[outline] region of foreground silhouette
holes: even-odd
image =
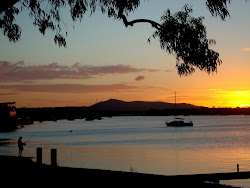
[[[218,184],[211,184],[202,182],[194,181],[182,181],[174,180],[172,181],[160,175],[143,174],[131,172],[125,172],[104,170],[88,169],[77,168],[59,167],[52,167],[48,165],[38,165],[29,158],[21,157],[23,158],[16,157],[4,156],[0,156],[1,174],[1,182],[2,184],[6,183],[14,185],[19,185],[21,181],[26,186],[57,186],[62,186],[70,185],[72,188],[74,185],[79,186],[84,186],[88,185],[95,186],[99,186],[118,187],[122,186],[129,187],[139,187],[148,186],[149,183],[155,187],[163,185],[167,187],[196,187],[211,188],[215,187],[222,188],[231,186],[226,186]]]
[[[21,157],[22,155],[23,150],[24,150],[23,146],[27,145],[26,144],[22,142],[22,137],[19,137],[17,144],[19,149],[18,156]]]

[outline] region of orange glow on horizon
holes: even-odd
[[[97,102],[105,101],[110,99],[114,99],[121,100],[126,102],[137,101],[163,102],[174,103],[174,98],[173,91],[169,91],[164,94],[164,92],[155,93],[153,91],[141,96],[141,92],[135,93],[95,93],[94,98],[92,95],[74,94],[69,94],[71,93],[60,95],[57,93],[44,93],[41,95],[32,96],[33,93],[27,93],[20,96],[13,97],[12,99],[7,98],[6,101],[17,101],[17,108],[24,107],[53,107],[76,106],[90,106],[96,103],[96,99],[98,100]],[[235,108],[239,107],[242,108],[246,108],[250,107],[250,90],[244,90],[240,91],[232,90],[231,91],[223,89],[199,89],[201,90],[178,91],[177,99],[177,103],[186,103],[198,106],[222,108]]]
[[[214,90],[214,91],[212,95],[214,99],[214,104],[213,106],[218,107],[230,107],[234,108],[239,107],[250,107],[250,92],[249,90],[233,91],[228,91],[221,89]],[[210,103],[210,105],[213,104],[213,103]],[[210,107],[209,104],[208,106]]]
[[[250,105],[250,91],[230,91],[229,93],[224,96],[227,98],[228,104],[230,107],[249,107]]]

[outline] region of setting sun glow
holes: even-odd
[[[250,91],[230,91],[228,92],[227,92],[223,95],[222,95],[225,99],[224,107],[250,107]]]

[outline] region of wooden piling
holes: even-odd
[[[42,164],[42,148],[37,148],[36,150],[37,164]]]
[[[51,149],[51,166],[57,166],[57,149]]]
[[[239,164],[237,164],[237,172],[239,172]]]

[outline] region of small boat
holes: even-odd
[[[168,122],[166,120],[166,125],[168,126],[177,127],[192,126],[193,126],[193,122],[192,121],[186,122],[185,123],[184,118],[177,118],[175,115],[174,117],[174,121]],[[175,110],[176,108],[176,91],[175,93]]]
[[[193,122],[192,121],[186,122],[185,123],[184,118],[174,118],[174,121],[168,122],[166,122],[167,127],[168,126],[177,127],[189,126],[193,126]]]

